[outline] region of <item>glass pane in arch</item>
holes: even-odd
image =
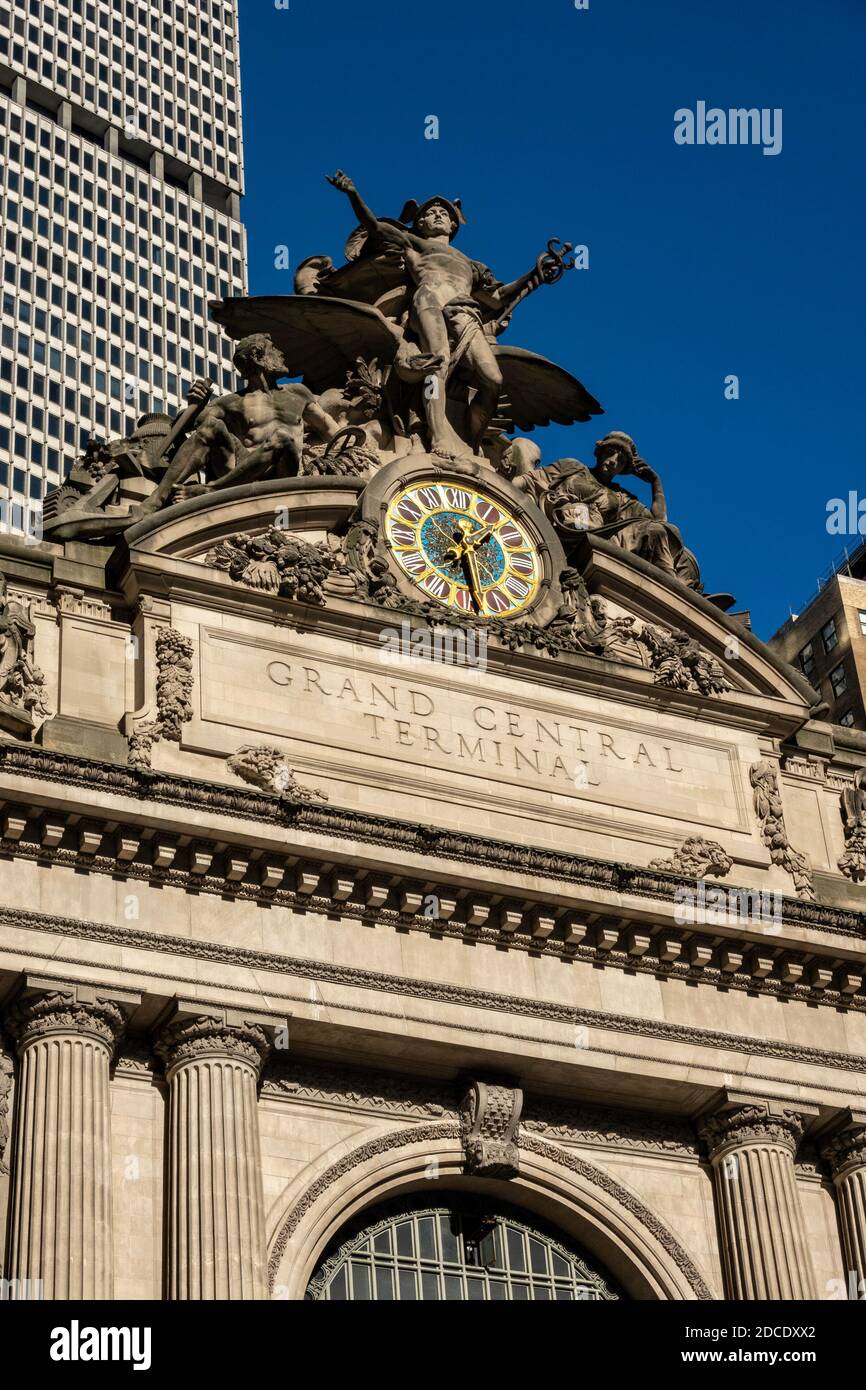
[[[477,1196],[444,1196],[437,1204],[419,1197],[373,1209],[357,1218],[332,1241],[310,1282],[306,1298],[321,1301],[602,1301],[623,1298],[620,1290],[571,1239],[522,1210]]]

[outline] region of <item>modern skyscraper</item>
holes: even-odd
[[[2,248],[2,357],[0,361],[0,495],[33,506],[62,476],[91,436],[121,436],[147,411],[175,410],[195,377],[209,376],[221,391],[233,382],[230,341],[208,321],[208,301],[246,291],[246,245],[239,209],[243,172],[236,0],[216,0],[196,6],[127,0],[56,0],[12,0],[0,8],[0,241]]]

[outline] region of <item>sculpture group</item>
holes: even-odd
[[[520,302],[540,287],[557,283],[574,264],[571,245],[552,238],[531,269],[506,284],[454,244],[466,221],[460,202],[439,195],[405,205],[397,218],[376,216],[346,174],[339,172],[328,180],[347,200],[358,222],[345,244],[345,263],[336,267],[328,255],[309,256],[297,269],[293,295],[234,299],[212,305],[212,316],[237,343],[234,362],[245,386],[216,398],[208,382],[196,381],[177,417],[145,416],[126,440],[93,441],[60,487],[45,500],[46,538],[109,540],[151,513],[191,497],[298,475],[370,478],[387,463],[422,452],[445,460],[472,457],[505,477],[540,506],[562,537],[569,561],[577,536],[587,531],[610,541],[700,592],[698,563],[669,519],[661,477],[640,457],[630,436],[613,430],[597,443],[592,467],[568,457],[542,467],[540,448],[525,436],[540,425],[585,423],[603,411],[596,399],[564,368],[535,353],[499,341]],[[627,476],[650,487],[647,503],[621,486]]]

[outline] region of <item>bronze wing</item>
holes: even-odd
[[[604,413],[602,407],[580,382],[564,369],[547,359],[524,349],[507,345],[495,344],[494,349],[504,382],[503,391],[496,412],[497,423],[507,421],[506,428],[530,431],[535,427],[548,425],[553,422],[564,425],[589,421],[592,416]]]
[[[354,366],[359,356],[368,362],[376,358],[381,366],[392,361],[401,340],[400,334],[376,308],[352,301],[315,295],[232,297],[211,305],[211,316],[233,340],[257,333],[269,333],[284,355],[290,376],[303,378],[304,383],[316,393],[344,383],[347,369]]]

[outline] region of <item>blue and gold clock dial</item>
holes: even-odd
[[[385,534],[390,553],[404,574],[428,597],[461,612],[487,618],[513,615],[525,609],[538,594],[542,570],[537,548],[527,528],[501,503],[462,481],[451,483],[431,479],[403,488],[391,501],[386,515]]]

